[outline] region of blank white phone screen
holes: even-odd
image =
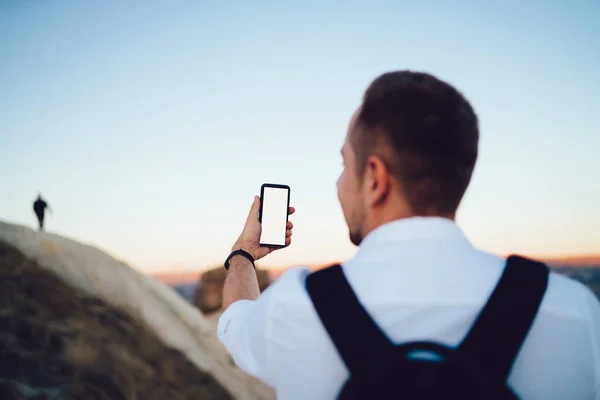
[[[284,188],[264,187],[263,191],[262,208],[262,230],[260,244],[277,245],[285,246],[286,229],[288,209],[288,189]]]

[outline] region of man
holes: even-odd
[[[344,169],[337,183],[338,196],[353,244],[360,246],[356,256],[342,266],[344,274],[356,295],[372,318],[392,341],[398,344],[415,340],[430,340],[454,347],[463,339],[503,273],[506,259],[475,249],[455,222],[456,212],[470,181],[478,153],[478,119],[468,101],[453,87],[428,74],[400,71],[381,75],[367,89],[362,104],[352,117],[342,151]],[[349,374],[318,316],[306,290],[305,281],[311,271],[307,268],[294,268],[287,271],[260,295],[251,259],[242,253],[230,256],[223,300],[225,310],[219,320],[219,337],[239,367],[275,388],[278,399],[334,399]],[[574,399],[600,399],[600,303],[590,290],[574,280],[552,273],[537,315],[510,373],[508,383],[521,398],[531,400]],[[243,230],[232,250],[243,250],[256,260],[265,256],[272,250],[258,247],[261,227],[258,221],[259,199],[255,198]],[[287,245],[291,244],[293,224],[289,222]],[[368,348],[369,343],[355,343]]]
[[[40,231],[44,229],[44,224],[45,210],[47,209],[51,212],[53,211],[52,210],[46,201],[42,200],[41,193],[39,193],[37,198],[33,205],[33,209],[37,217],[39,225],[39,229]]]

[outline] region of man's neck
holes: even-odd
[[[426,214],[418,214],[402,207],[397,208],[388,210],[390,211],[383,210],[379,213],[373,213],[371,218],[366,220],[365,228],[363,226],[363,237],[365,237],[371,232],[381,226],[395,221],[408,219],[417,217],[426,218],[440,218],[447,219],[454,222],[455,220],[455,214],[444,214],[436,212],[429,212]]]

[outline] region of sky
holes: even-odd
[[[289,184],[294,207],[294,244],[263,259],[266,266],[313,264],[346,259],[354,254],[336,194],[336,181],[342,169],[340,150],[350,118],[370,82],[381,73],[399,69],[423,70],[451,83],[464,93],[479,115],[481,135],[478,165],[456,219],[474,245],[490,252],[558,256],[600,253],[600,28],[600,4],[596,1],[419,1],[252,1],[12,1],[0,1],[0,220],[36,227],[31,204],[40,190],[55,212],[47,220],[47,230],[98,246],[142,271],[197,269],[223,263],[242,227],[250,206],[263,182]]]

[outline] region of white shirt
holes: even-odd
[[[364,239],[355,257],[342,266],[347,279],[361,302],[374,320],[394,343],[416,340],[433,340],[455,347],[463,338],[497,283],[505,265],[505,259],[475,249],[454,222],[440,218],[412,218],[392,222],[377,228]],[[219,338],[240,368],[275,388],[278,399],[334,399],[349,374],[316,314],[304,285],[305,278],[311,271],[307,268],[296,267],[288,270],[254,301],[241,300],[234,303],[220,316],[218,328]],[[552,273],[549,278],[548,288],[535,321],[514,364],[508,382],[518,395],[524,400],[600,400],[600,302],[587,287],[568,277]]]

